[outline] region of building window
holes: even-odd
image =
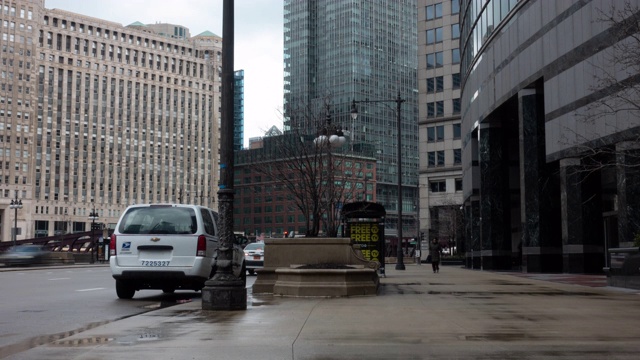
[[[430,29],[426,31],[426,34],[427,44],[432,44],[440,42],[444,41],[443,40],[443,28],[441,27],[437,27],[439,28]]]
[[[431,102],[432,103],[427,103],[427,118],[431,118],[435,117],[435,103]]]
[[[460,52],[459,48],[455,48],[457,49],[452,49],[452,63],[455,64],[459,64],[460,62]]]
[[[457,99],[452,99],[452,102],[453,114],[460,114],[461,110],[461,105],[460,98],[455,98]]]
[[[431,192],[435,193],[436,192],[446,192],[446,182],[445,180],[442,180],[438,181],[431,181],[430,184],[430,188]]]
[[[452,88],[455,89],[460,89],[460,73],[454,73],[456,74],[452,74]]]
[[[437,52],[435,53],[427,54],[427,69],[431,69],[444,66],[443,65],[443,52]]]
[[[441,18],[442,16],[442,3],[437,3],[437,4],[426,6],[426,20],[432,20],[436,18]]]
[[[458,14],[460,10],[460,7],[459,0],[452,0],[451,5],[451,13],[454,14]]]
[[[431,93],[440,92],[444,91],[444,79],[443,75],[438,77],[432,78],[428,78],[427,81],[427,93]]]
[[[455,179],[455,191],[462,191],[462,179]]]
[[[437,158],[437,166],[444,166],[445,164],[445,155],[444,151],[438,151],[436,152]]]
[[[428,167],[435,167],[435,156],[436,156],[435,152],[428,152]]]
[[[444,127],[445,126],[441,125],[440,126],[436,126],[428,127],[427,130],[427,142],[432,142],[443,141],[444,139]]]
[[[431,69],[435,68],[435,54],[428,54],[426,55],[427,61],[427,69]]]
[[[453,124],[453,139],[460,139],[461,137],[461,124],[459,123],[455,124]]]
[[[444,116],[444,101],[437,101],[436,104],[436,117],[440,117]]]
[[[459,39],[460,37],[460,28],[458,23],[451,25],[451,29],[452,39]]]
[[[454,165],[460,165],[461,163],[461,149],[455,149],[453,150],[454,160]]]

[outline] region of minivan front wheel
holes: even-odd
[[[123,299],[132,299],[135,293],[135,289],[132,285],[120,280],[116,280],[116,291],[118,298]]]

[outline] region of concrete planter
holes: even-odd
[[[353,248],[349,238],[296,238],[292,239],[265,239],[265,261],[264,268],[256,271],[258,277],[252,288],[253,294],[268,293],[284,296],[299,296],[334,297],[364,295],[375,295],[379,284],[379,278],[377,272],[379,264],[364,259],[360,251]],[[319,265],[325,264],[348,265],[351,269],[339,269],[323,268],[301,269],[301,265]]]
[[[376,270],[358,266],[360,267],[349,269],[301,269],[296,267],[288,268],[280,268],[276,270],[277,278],[273,290],[274,295],[282,296],[303,297],[337,297],[377,295],[378,279]]]
[[[610,260],[610,267],[603,269],[607,277],[607,282],[609,286],[636,289],[640,289],[640,248],[609,248]]]

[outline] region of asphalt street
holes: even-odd
[[[457,267],[441,267],[440,274],[433,274],[429,265],[407,265],[406,271],[398,271],[389,266],[377,296],[342,298],[292,298],[249,295],[247,311],[203,311],[199,300],[146,313],[93,328],[8,357],[12,359],[249,359],[588,359],[637,359],[640,351],[640,299],[638,291],[604,286],[604,277],[583,276],[560,274],[540,276],[470,270]]]

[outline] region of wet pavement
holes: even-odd
[[[640,291],[607,287],[605,276],[595,275],[498,273],[443,266],[440,273],[433,274],[429,265],[407,265],[404,272],[387,266],[387,277],[382,278],[378,296],[345,298],[288,298],[249,294],[247,311],[202,311],[200,299],[75,332],[8,357],[14,359],[314,359],[636,359],[640,357]]]

